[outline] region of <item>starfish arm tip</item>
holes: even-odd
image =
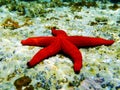
[[[111,45],[116,41],[112,40],[107,40],[106,44],[104,45],[108,46]]]
[[[21,40],[21,44],[24,45],[25,44],[25,40]]]
[[[111,44],[113,44],[115,41],[116,40],[111,40]]]
[[[79,71],[75,71],[75,74],[79,74],[81,72]]]
[[[80,64],[74,64],[74,72],[77,74],[79,74],[82,67],[82,65]]]
[[[27,66],[29,70],[31,68],[34,67],[32,64],[29,63],[31,62],[27,62]]]

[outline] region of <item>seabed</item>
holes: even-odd
[[[100,1],[84,1],[84,0],[76,2],[71,0],[66,0],[67,2],[59,0],[52,0],[51,2],[46,0],[27,0],[0,0],[0,90],[120,90],[120,2],[110,2],[106,0]],[[75,74],[73,68],[73,64],[70,58],[65,56],[61,53],[46,59],[42,62],[35,66],[34,68],[28,69],[26,64],[34,55],[38,51],[44,47],[22,46],[20,41],[29,37],[38,36],[51,36],[51,31],[49,30],[53,27],[57,27],[56,28],[64,30],[68,35],[72,35],[100,37],[107,39],[111,39],[116,40],[114,44],[110,46],[104,46],[104,45],[96,47],[90,48],[80,48],[83,58],[83,66],[79,74]]]

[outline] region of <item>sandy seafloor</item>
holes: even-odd
[[[23,86],[21,90],[120,90],[120,7],[116,10],[112,10],[108,8],[104,9],[91,7],[90,8],[82,7],[81,11],[74,10],[74,13],[70,8],[70,6],[57,7],[51,8],[52,12],[46,13],[44,17],[40,16],[41,17],[27,18],[24,16],[20,15],[15,11],[9,11],[5,5],[0,7],[0,90],[16,90],[14,83],[16,80],[24,76],[28,76],[31,80],[28,86]],[[54,26],[67,32],[68,35],[79,35],[86,36],[101,37],[107,39],[111,39],[116,40],[114,44],[110,46],[104,46],[104,45],[91,48],[80,48],[83,58],[83,66],[79,74],[75,74],[73,70],[73,64],[71,59],[61,54],[58,54],[47,59],[35,66],[34,68],[28,69],[26,64],[34,55],[38,50],[42,49],[42,47],[26,46],[21,46],[21,40],[34,36],[51,36],[50,26],[52,27]],[[106,19],[97,22],[95,18],[104,18]],[[29,87],[30,85],[35,88],[28,89],[25,87]],[[16,26],[12,25],[17,23],[16,22],[20,25]],[[8,18],[9,18],[15,22],[9,21]],[[112,5],[110,3],[106,6]]]

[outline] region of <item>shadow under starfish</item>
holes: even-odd
[[[82,69],[82,55],[79,49],[77,48],[86,47],[92,47],[97,46],[104,45],[108,46],[114,43],[114,40],[108,40],[101,38],[92,37],[82,36],[69,36],[62,30],[56,30],[56,28],[53,28],[51,29],[52,33],[53,36],[43,36],[35,37],[31,37],[25,40],[23,40],[21,41],[22,45],[37,46],[46,47],[42,49],[37,52],[33,57],[27,64],[30,68],[35,66],[37,64],[45,59],[50,57],[51,56],[55,55],[61,51],[63,52],[71,58],[72,58],[72,60],[74,64],[74,69],[75,73],[79,74],[81,67]]]

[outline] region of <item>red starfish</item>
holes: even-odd
[[[90,47],[102,45],[106,45],[107,46],[112,44],[115,42],[112,40],[108,40],[100,38],[91,37],[77,36],[69,36],[62,30],[57,30],[54,28],[52,28],[52,35],[54,36],[47,36],[31,37],[25,40],[23,40],[21,41],[22,45],[37,46],[41,46],[46,47],[37,52],[37,54],[35,54],[31,61],[27,63],[28,67],[32,67],[34,66],[46,58],[47,58],[56,54],[60,51],[62,51],[66,54],[72,58],[74,65],[74,71],[77,73],[79,73],[81,68],[82,68],[82,57],[81,53],[78,48],[79,47]]]

